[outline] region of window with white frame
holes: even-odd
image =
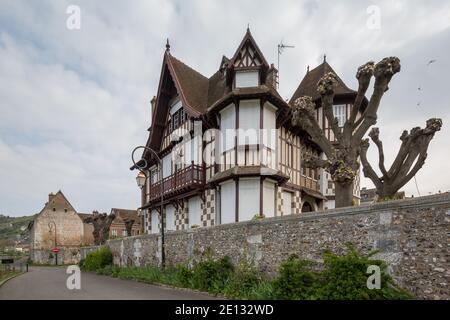
[[[339,127],[343,127],[345,123],[346,119],[346,106],[341,104],[342,105],[333,105],[333,113],[335,118],[337,118]]]
[[[111,232],[112,236],[115,237],[117,236],[117,230],[116,229],[112,229]]]

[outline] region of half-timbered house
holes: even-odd
[[[304,131],[291,125],[291,106],[277,93],[277,70],[273,64],[269,65],[248,29],[232,58],[222,57],[217,71],[208,79],[173,56],[167,43],[164,55],[157,94],[151,101],[152,119],[146,146],[156,151],[161,159],[162,171],[158,161],[149,151],[144,151],[141,160],[131,168],[143,167],[147,179],[142,191],[142,211],[145,230],[150,233],[158,233],[160,228],[160,204],[162,191],[164,205],[165,229],[169,231],[249,220],[260,217],[269,217],[292,214],[321,209],[327,206],[320,178],[325,173],[300,166],[302,155],[306,153],[321,155],[321,150]],[[332,68],[327,64],[310,71],[301,83],[294,96],[305,94],[321,72],[314,70]],[[323,118],[318,107],[318,117]]]

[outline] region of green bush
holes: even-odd
[[[229,257],[227,256],[215,261],[212,257],[208,256],[207,257],[195,263],[192,269],[192,276],[191,281],[193,288],[206,291],[213,293],[220,293],[223,289],[227,281],[234,269],[234,267]]]
[[[382,260],[375,260],[370,258],[377,252],[372,252],[364,256],[352,246],[348,246],[348,252],[343,255],[339,255],[329,252],[324,252],[324,262],[325,268],[321,275],[321,284],[317,289],[315,297],[319,299],[329,299],[346,300],[355,299],[359,300],[366,299],[410,299],[411,295],[397,286],[390,275],[386,272],[387,266]],[[366,272],[371,264],[380,267],[381,289],[369,289],[367,286],[367,280],[370,275]]]
[[[255,265],[251,262],[246,259],[244,259],[231,275],[224,288],[223,292],[226,296],[231,298],[252,299],[256,299],[256,296],[260,295],[258,290],[260,285],[263,281],[261,274],[257,270]]]
[[[298,257],[292,256],[286,261],[281,264],[279,274],[273,283],[275,297],[279,299],[315,299],[338,300],[386,299],[410,299],[411,295],[397,286],[390,275],[386,271],[386,264],[380,260],[375,260],[371,258],[376,252],[371,253],[366,255],[362,254],[352,246],[348,246],[347,254],[339,255],[329,252],[323,253],[324,263],[324,269],[320,272],[312,270],[312,262],[299,259]],[[368,277],[371,276],[367,272],[369,266],[375,265],[380,267],[380,273],[381,285],[380,289],[369,289],[367,286]]]
[[[299,299],[309,299],[314,293],[315,289],[315,285],[317,285],[318,278],[317,273],[310,270],[311,265],[310,261],[299,259],[296,255],[292,255],[280,265],[279,274],[274,280],[273,283],[274,294],[275,298],[292,300]]]
[[[84,271],[96,271],[105,267],[112,264],[113,260],[113,258],[111,250],[107,247],[103,247],[98,250],[93,252],[88,253],[85,260],[84,261],[82,266]]]
[[[188,264],[181,264],[176,267],[177,273],[178,281],[182,287],[188,288],[193,286],[192,283],[193,271],[189,266]]]

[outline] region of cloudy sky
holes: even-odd
[[[424,125],[427,118],[440,116],[445,124],[430,145],[428,161],[416,177],[421,195],[450,189],[450,150],[448,146],[450,119],[450,58],[450,1],[444,1],[285,1],[162,1],[157,0],[103,1],[98,0],[80,1],[39,1],[0,0],[0,213],[16,216],[40,212],[49,192],[61,189],[79,212],[109,211],[111,207],[136,208],[140,201],[134,173],[129,171],[131,150],[134,146],[145,143],[150,122],[150,99],[156,93],[166,37],[170,38],[172,54],[208,77],[218,69],[222,54],[231,56],[241,40],[248,25],[269,63],[277,61],[277,44],[281,41],[296,47],[285,51],[281,57],[280,76],[280,92],[284,98],[290,97],[305,73],[307,64],[314,68],[327,54],[327,60],[350,87],[356,88],[355,72],[357,67],[367,61],[394,55],[401,59],[402,71],[393,79],[380,108],[378,124],[389,162],[397,152],[401,130]],[[67,7],[76,4],[81,12],[80,29],[67,29]],[[418,194],[413,180],[404,188],[408,195]],[[362,186],[372,186],[365,179]],[[374,162],[377,154],[371,153]],[[428,66],[429,60],[437,60]]]

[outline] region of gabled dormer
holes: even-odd
[[[269,66],[264,56],[255,41],[248,28],[246,33],[238,48],[232,58],[227,64],[227,84],[232,87],[232,89],[238,88],[255,87],[259,86],[265,83],[267,73]]]

